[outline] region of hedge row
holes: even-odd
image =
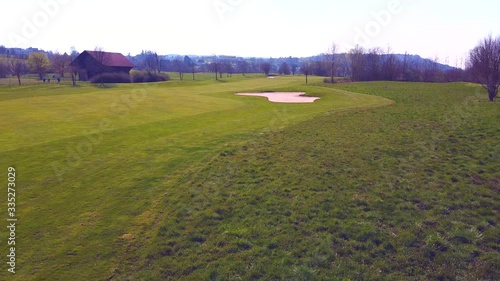
[[[137,71],[133,71],[131,75],[124,73],[104,73],[101,75],[93,76],[90,82],[95,84],[100,83],[145,83],[156,82],[169,81],[170,79],[167,74],[159,73],[153,73]]]
[[[162,73],[153,73],[142,71],[135,71],[131,73],[131,78],[133,83],[143,83],[158,82],[169,81],[170,77],[166,74]]]

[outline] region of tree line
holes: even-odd
[[[195,74],[201,72],[209,72],[214,73],[215,79],[221,79],[225,77],[229,78],[235,73],[245,75],[251,73],[259,73],[263,72],[269,74],[274,70],[269,60],[257,58],[244,59],[244,58],[221,56],[195,57],[183,56],[176,56],[172,57],[162,56],[153,51],[142,51],[142,53],[134,57],[128,56],[129,59],[136,64],[136,69],[151,72],[170,72],[177,73],[180,80],[183,80],[185,74],[191,74],[194,81],[195,79]]]
[[[389,51],[385,53],[378,48],[366,50],[358,46],[346,53],[338,54],[334,44],[327,53],[314,57],[305,59],[293,58],[261,59],[227,58],[214,56],[196,60],[186,56],[182,57],[166,58],[152,51],[144,51],[136,57],[129,57],[136,65],[136,69],[145,71],[149,73],[172,72],[178,73],[179,79],[183,80],[186,73],[191,74],[194,81],[196,72],[213,72],[215,79],[229,78],[234,74],[263,73],[268,76],[272,73],[282,75],[294,75],[301,73],[307,76],[311,75],[328,77],[325,82],[335,82],[335,77],[348,77],[352,81],[376,81],[381,80],[392,81],[441,82],[462,81],[467,77],[466,72],[457,68],[442,69],[436,61],[419,59],[407,54],[403,55],[391,54]],[[73,73],[69,63],[79,54],[75,50],[70,54],[32,52],[26,60],[15,56],[0,59],[0,77],[4,77],[9,74],[19,77],[29,72],[38,74],[41,80],[48,73],[56,73],[60,77],[64,77],[65,73]]]
[[[188,56],[169,58],[160,55],[152,51],[144,51],[136,57],[128,57],[136,63],[136,68],[150,73],[177,72],[181,81],[186,73],[191,73],[194,81],[196,72],[212,72],[217,80],[225,76],[229,78],[236,73],[244,75],[248,73],[263,73],[267,75],[274,73],[282,75],[294,75],[300,72],[305,76],[307,84],[309,75],[323,76],[326,83],[335,83],[338,77],[346,77],[351,81],[398,81],[421,82],[446,82],[465,81],[479,83],[488,91],[489,98],[492,102],[496,98],[500,84],[500,36],[495,37],[491,36],[484,39],[470,52],[465,69],[455,68],[440,64],[437,59],[433,60],[425,59],[407,54],[401,55],[395,54],[389,49],[385,52],[379,48],[365,49],[360,46],[356,46],[347,53],[337,53],[337,46],[334,42],[326,53],[310,58],[281,58],[275,59],[243,58],[220,56],[201,57],[196,60]],[[74,48],[70,54],[49,53],[33,52],[26,58],[8,54],[5,47],[0,49],[0,77],[5,77],[10,74],[18,78],[19,85],[21,85],[21,76],[29,72],[38,74],[39,79],[43,79],[47,73],[57,73],[58,77],[64,77],[65,73],[71,73],[74,85],[78,70],[70,68],[70,62],[79,55]]]
[[[0,57],[0,78],[4,78],[8,75],[16,76],[18,80],[18,84],[21,85],[21,77],[26,74],[30,73],[37,74],[40,80],[50,80],[52,77],[45,76],[49,73],[55,73],[52,78],[55,79],[59,79],[66,76],[64,75],[70,73],[76,78],[77,72],[70,67],[71,61],[79,55],[74,49],[70,55],[66,53],[62,54],[58,53],[51,53],[47,54],[43,52],[31,52],[26,59],[24,55],[16,56],[18,55],[8,55]]]

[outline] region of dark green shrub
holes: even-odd
[[[329,84],[335,84],[336,82],[334,78],[333,82],[331,78],[324,78],[323,82]]]
[[[125,73],[103,73],[103,74],[92,77],[90,81],[92,83],[131,83],[131,79],[129,75]]]
[[[168,75],[163,73],[153,73],[142,71],[135,71],[131,73],[132,81],[134,83],[145,83],[158,82],[169,81],[170,79]]]

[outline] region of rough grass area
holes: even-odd
[[[153,211],[160,215],[132,241],[122,263],[115,271],[116,280],[127,277],[146,280],[498,280],[500,276],[499,232],[500,150],[499,104],[487,102],[487,97],[478,86],[463,84],[418,84],[381,82],[328,86],[333,88],[381,96],[396,101],[394,106],[329,114],[285,128],[223,152],[201,168],[172,184]]]

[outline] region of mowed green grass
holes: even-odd
[[[199,75],[197,81],[174,81],[155,84],[111,85],[104,89],[82,83],[76,89],[68,85],[46,84],[0,87],[0,157],[7,181],[7,168],[12,165],[17,171],[17,212],[16,275],[8,276],[13,280],[104,280],[109,277],[119,279],[161,274],[162,270],[150,272],[151,268],[145,268],[143,257],[151,255],[150,250],[164,245],[156,241],[158,230],[171,223],[166,219],[172,208],[180,212],[194,202],[183,198],[190,192],[186,180],[200,176],[211,162],[223,155],[231,155],[250,142],[265,139],[269,133],[281,131],[289,127],[325,114],[358,108],[380,107],[392,104],[390,99],[314,85],[305,85],[303,77],[284,77],[269,79],[259,76],[239,76],[215,82],[209,75]],[[314,104],[273,104],[262,98],[234,96],[234,93],[250,91],[301,91],[323,98]],[[173,278],[191,277],[179,270]],[[7,202],[6,192],[0,195],[1,202]],[[175,200],[175,204],[164,206],[168,200]],[[7,237],[6,231],[2,231],[2,241]],[[206,277],[204,272],[199,271],[197,276]],[[207,231],[200,228],[199,233]]]

